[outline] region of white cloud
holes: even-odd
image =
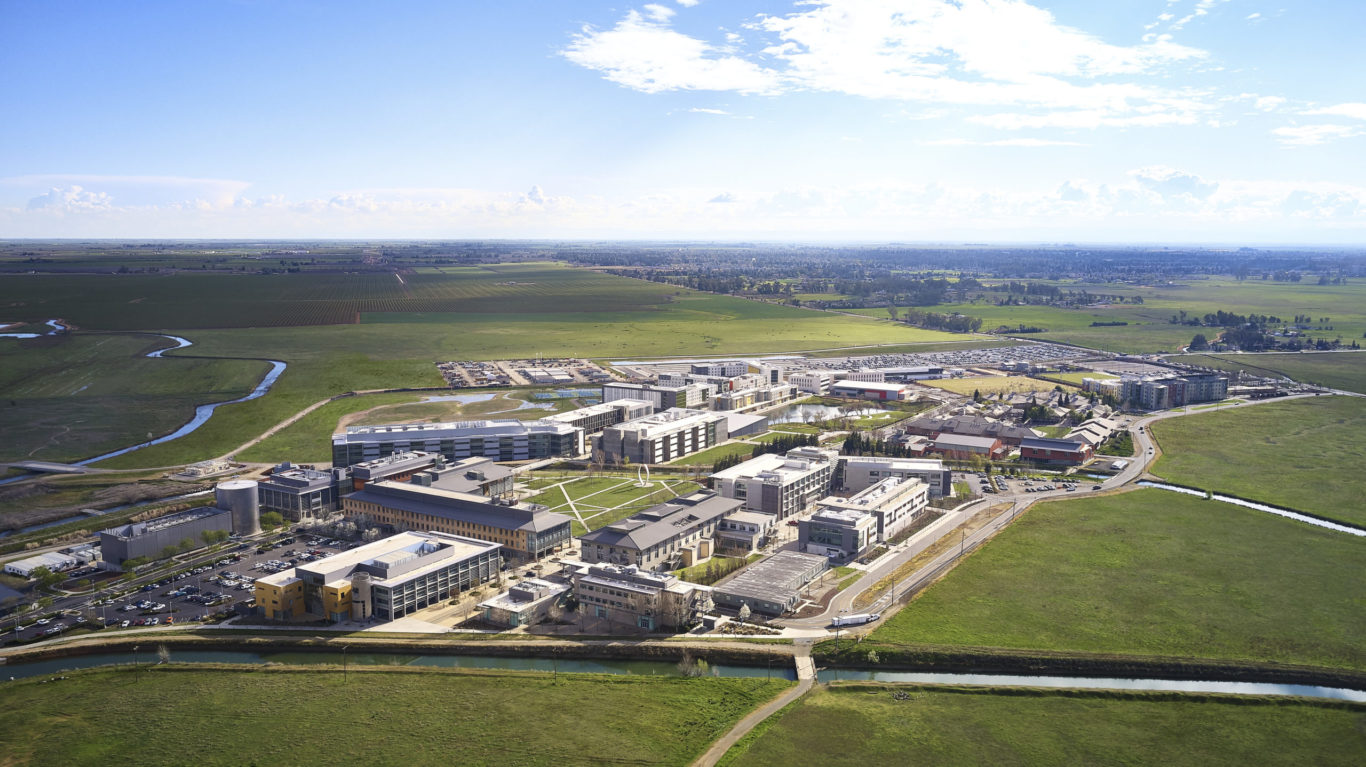
[[[1312,109],[1303,111],[1302,114],[1308,115],[1339,116],[1362,120],[1366,120],[1366,103],[1358,102],[1349,102],[1325,107]]]
[[[651,20],[658,22],[667,22],[676,14],[675,10],[666,6],[655,4],[647,4],[643,6],[645,13]]]
[[[1262,14],[1259,12],[1255,12],[1246,16],[1244,20],[1251,21],[1258,21],[1262,19]]]
[[[1042,147],[1065,146],[1087,146],[1083,143],[1072,141],[1019,137],[1003,139],[982,141],[959,138],[951,138],[927,140],[918,143],[928,146],[983,146],[1006,147]]]
[[[745,93],[771,93],[778,87],[776,74],[745,59],[724,53],[705,42],[674,31],[656,20],[647,19],[632,9],[616,26],[608,30],[585,27],[562,53],[565,58],[581,66],[602,72],[607,79],[638,91],[653,93],[675,90],[727,90]]]
[[[691,8],[699,4],[700,0],[675,0],[679,6]]]
[[[1283,97],[1275,96],[1264,96],[1255,98],[1254,105],[1256,109],[1264,111],[1273,111],[1285,104],[1287,100]]]
[[[1310,146],[1323,144],[1328,142],[1366,134],[1366,128],[1333,124],[1313,124],[1297,126],[1287,126],[1274,129],[1272,133],[1284,144],[1292,146]]]
[[[1205,93],[1136,83],[1136,78],[1159,75],[1172,65],[1206,59],[1206,52],[1174,42],[1169,35],[1148,35],[1140,45],[1116,45],[1059,23],[1051,13],[1019,0],[811,0],[787,15],[762,15],[746,26],[769,39],[756,54],[739,50],[739,37],[727,32],[727,43],[716,45],[676,32],[662,19],[632,10],[612,29],[585,28],[562,54],[572,62],[603,73],[607,80],[648,93],[676,90],[719,90],[771,94],[795,91],[825,91],[870,98],[965,106],[983,105],[1065,112],[1062,116],[1020,115],[988,119],[987,123],[1016,122],[1075,126],[1192,124],[1208,108]]]
[[[29,210],[39,210],[43,209],[71,211],[106,210],[112,208],[112,200],[108,194],[101,192],[90,192],[77,185],[66,187],[53,187],[44,194],[31,198],[26,205]]]
[[[1218,189],[1218,183],[1205,181],[1200,176],[1165,166],[1150,166],[1131,171],[1130,175],[1142,186],[1161,195],[1165,198],[1175,196],[1206,199]]]
[[[686,110],[691,113],[695,113],[726,116],[732,114],[725,110],[710,108],[705,108],[695,107]]]
[[[708,200],[709,203],[725,204],[737,202],[736,196],[728,191],[717,195]]]

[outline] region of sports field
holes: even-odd
[[[0,686],[0,750],[6,765],[357,765],[437,765],[466,764],[577,765],[624,763],[686,765],[744,714],[792,683],[748,678],[697,678],[525,673],[467,673],[355,669],[344,677],[340,670],[198,670],[172,667],[133,673],[130,669],[75,672],[60,681],[25,680]]]
[[[546,505],[553,511],[573,517],[573,534],[577,535],[618,521],[646,508],[695,491],[701,486],[691,480],[668,478],[651,478],[648,488],[637,487],[637,478],[621,476],[600,476],[571,478],[547,483],[537,483],[541,492],[527,500],[531,502]]]
[[[1250,374],[1265,377],[1285,376],[1297,381],[1366,394],[1366,352],[1350,351],[1345,352],[1241,354],[1195,354],[1172,356],[1171,361],[1231,371],[1245,371]]]
[[[1366,747],[1363,707],[1311,701],[1052,691],[998,691],[979,689],[869,685],[841,685],[815,688],[762,725],[729,752],[721,764],[736,767],[780,767],[802,764],[860,767],[877,764],[944,765],[1154,765],[1202,767],[1261,765],[1356,765]]]
[[[970,396],[975,391],[979,391],[984,397],[999,394],[1024,393],[1036,391],[1051,391],[1061,386],[1057,383],[1023,376],[980,376],[964,378],[929,380],[917,382],[923,385]]]
[[[1366,445],[1361,438],[1366,426],[1366,398],[1325,396],[1205,412],[1157,421],[1150,427],[1164,454],[1149,471],[1176,483],[1279,505],[1366,528],[1366,478],[1360,468],[1366,465]]]
[[[1345,574],[1366,572],[1366,549],[1360,538],[1221,503],[1155,489],[1144,489],[1107,496],[1041,503],[1032,508],[870,635],[877,644],[989,647],[1281,662],[1366,669],[1366,618],[1358,579]]]

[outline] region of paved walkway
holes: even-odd
[[[795,644],[795,663],[799,683],[740,720],[731,730],[712,744],[706,752],[693,763],[693,767],[713,767],[731,747],[760,723],[803,695],[814,685],[816,677],[814,663],[811,656],[811,645],[809,641]]]

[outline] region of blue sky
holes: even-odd
[[[1360,243],[1366,222],[1366,3],[1354,0],[1296,3],[1249,0],[1089,0],[820,0],[802,3],[699,0],[606,4],[583,2],[284,2],[209,0],[129,3],[0,1],[0,237],[569,237],[906,241],[1138,241],[1258,243]]]

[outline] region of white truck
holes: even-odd
[[[868,623],[876,621],[880,618],[880,613],[868,613],[866,614],[856,614],[837,616],[832,620],[831,625],[837,627],[862,625]]]

